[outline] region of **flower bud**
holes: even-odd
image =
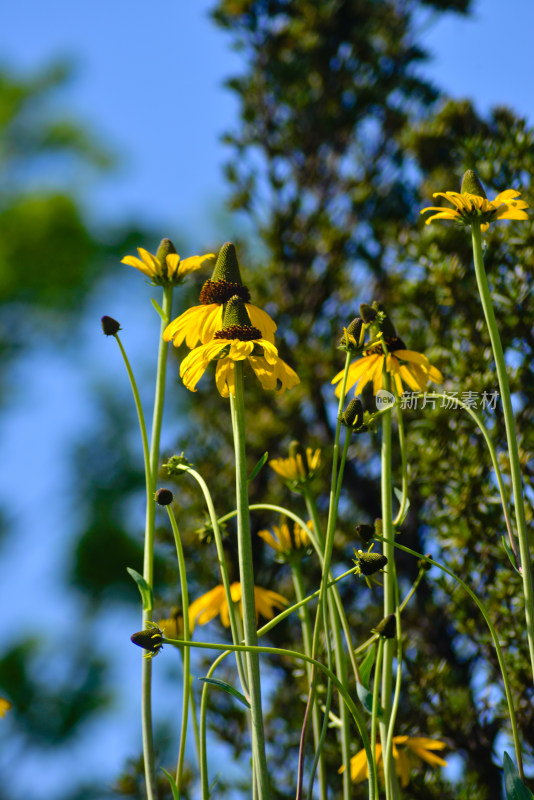
[[[360,524],[356,526],[355,532],[357,536],[366,544],[373,539],[375,534],[375,530],[373,526],[366,524]]]
[[[396,635],[396,619],[395,614],[390,614],[381,620],[381,622],[375,627],[374,631],[386,639],[394,639]]]
[[[119,322],[109,316],[102,316],[101,321],[102,328],[103,332],[106,336],[115,336],[121,328]]]
[[[369,552],[367,553],[362,553],[358,555],[354,562],[359,567],[359,571],[365,576],[369,576],[381,570],[386,565],[388,561],[387,557],[381,554]]]
[[[478,176],[474,170],[467,170],[464,175],[462,180],[461,189],[461,194],[467,193],[479,196],[487,200],[487,196]]]
[[[146,629],[135,633],[130,637],[132,642],[148,651],[145,656],[150,658],[158,653],[162,646],[163,634],[159,627],[154,623],[148,621]]]
[[[367,324],[375,320],[377,316],[377,311],[367,304],[360,304],[360,314],[363,321]]]
[[[380,328],[387,342],[388,340],[395,339],[397,335],[395,328],[384,307],[383,304],[374,301],[372,306],[375,311],[380,312],[385,316],[380,324]]]
[[[363,407],[361,402],[358,398],[354,398],[349,404],[346,409],[341,415],[340,420],[343,425],[354,430],[359,428],[363,421]]]
[[[339,346],[349,351],[353,351],[357,350],[362,346],[365,333],[363,321],[361,317],[356,317],[351,322],[344,330],[339,342]]]
[[[383,522],[381,518],[377,518],[374,522],[375,535],[379,537],[383,537]]]
[[[170,490],[163,488],[156,490],[154,498],[157,503],[162,506],[169,505],[173,500],[173,494]]]

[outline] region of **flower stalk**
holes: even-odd
[[[248,490],[245,447],[246,441],[244,399],[243,364],[237,360],[234,364],[235,394],[230,394],[230,399],[236,466],[236,492],[238,555],[242,597],[244,640],[247,647],[257,647],[256,614],[254,592],[254,581],[248,500]],[[259,656],[256,651],[247,651],[246,658],[248,685],[250,695],[251,711],[253,760],[258,788],[259,800],[267,800],[271,795],[265,748],[261,696],[261,686]]]
[[[472,222],[471,227],[475,272],[478,288],[491,342],[502,401],[510,464],[511,478],[521,565],[520,569],[523,582],[525,605],[526,628],[531,662],[532,674],[534,680],[534,587],[526,522],[519,455],[507,370],[501,341],[491,299],[491,294],[483,260],[480,223]]]

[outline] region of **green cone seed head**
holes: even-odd
[[[244,302],[238,295],[233,295],[228,301],[225,308],[223,322],[223,330],[232,326],[251,327],[251,321]]]
[[[461,187],[461,193],[467,193],[479,196],[487,200],[487,196],[478,176],[474,170],[467,170],[463,177]]]
[[[383,618],[374,630],[382,636],[387,639],[391,639],[395,638],[396,634],[396,619],[394,614],[390,614]]]
[[[375,319],[377,315],[377,311],[369,305],[364,303],[360,305],[360,313],[361,317],[365,323],[370,323]]]
[[[156,257],[162,267],[162,268],[166,267],[166,259],[167,255],[172,254],[176,254],[177,252],[171,240],[167,238],[163,238],[160,243],[158,249],[156,253]]]
[[[357,398],[353,398],[341,416],[341,422],[347,427],[354,429],[356,429],[360,427],[363,421],[363,407],[361,401]]]
[[[213,281],[221,280],[241,284],[242,282],[235,247],[231,242],[227,242],[221,248],[218,255],[211,279]]]
[[[381,570],[386,565],[388,560],[387,557],[381,554],[369,552],[370,553],[365,553],[359,556],[355,561],[359,567],[361,573],[365,576],[369,576]]]
[[[366,544],[373,539],[375,534],[375,530],[373,526],[366,524],[360,524],[356,526],[355,532],[357,536]]]

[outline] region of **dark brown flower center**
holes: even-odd
[[[403,350],[407,349],[405,343],[398,337],[386,340],[386,344],[389,354],[398,350]],[[367,350],[363,352],[365,356],[376,354],[383,354],[384,352],[381,344],[378,344]]]
[[[250,302],[250,293],[248,288],[243,284],[221,280],[213,281],[208,279],[201,288],[199,302],[206,305],[215,304],[222,304],[228,301],[231,297],[236,295],[242,299],[245,303]]]
[[[242,341],[249,341],[259,339],[261,338],[261,331],[255,327],[242,325],[231,325],[213,334],[215,339],[232,339]]]

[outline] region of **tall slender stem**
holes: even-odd
[[[162,309],[166,318],[161,320],[158,353],[156,382],[150,450],[150,468],[147,489],[147,501],[145,531],[143,576],[151,588],[153,586],[154,537],[155,525],[155,507],[154,494],[156,490],[161,426],[163,412],[168,344],[163,339],[163,332],[170,319],[171,314],[173,287],[168,285],[163,291],[163,302]],[[152,659],[143,659],[142,666],[142,730],[146,785],[148,800],[157,800],[157,788],[152,723],[151,693]],[[143,609],[143,625],[152,618],[152,609]]]
[[[183,652],[183,685],[182,720],[179,751],[176,772],[176,785],[179,793],[181,790],[187,733],[189,703],[191,690],[190,671],[190,648],[185,648]],[[183,626],[183,637],[187,642],[190,638],[189,611],[189,600],[187,582],[187,575],[183,549],[175,516],[169,504],[167,510],[174,536],[179,570],[182,604]]]
[[[230,395],[232,414],[236,468],[236,495],[238,550],[245,644],[250,647],[257,647],[257,631],[252,553],[248,500],[248,489],[245,448],[246,438],[245,425],[243,363],[237,360],[234,364],[235,386],[235,396]],[[247,651],[246,659],[251,708],[253,763],[257,771],[258,791],[260,800],[267,800],[270,796],[270,784],[265,749],[261,696],[261,686],[259,656],[257,652]]]
[[[520,554],[525,604],[526,628],[531,661],[532,675],[534,680],[534,588],[524,504],[517,438],[505,359],[491,298],[491,294],[485,270],[482,251],[480,224],[472,222],[471,229],[476,279],[493,350],[502,402],[510,462],[511,477]]]
[[[392,432],[392,409],[382,416],[381,471],[381,495],[382,519],[384,538],[388,540],[383,542],[383,553],[387,559],[387,564],[384,574],[384,586],[383,613],[385,617],[395,612],[395,571],[394,548],[391,542],[394,537],[392,509],[391,446]],[[387,639],[384,644],[382,671],[382,683],[381,692],[382,696],[383,718],[380,724],[380,734],[382,742],[386,792],[387,799],[391,796],[390,786],[391,786],[390,776],[394,767],[391,755],[386,752],[386,742],[390,721],[392,697],[392,671],[395,640]],[[384,372],[384,388],[389,390],[389,376]]]
[[[319,709],[315,703],[312,709],[312,718],[314,741],[316,752],[321,748],[318,759],[319,779],[319,788],[321,800],[326,800],[327,796],[327,779],[323,754],[322,753],[322,745],[320,741],[320,722]],[[312,649],[312,631],[309,610],[305,604],[299,610],[299,616],[301,623],[304,651],[307,655],[311,655]],[[293,584],[295,589],[295,595],[298,602],[302,601],[305,597],[300,564],[295,562],[291,564]],[[311,684],[313,677],[313,669],[311,665],[307,664],[308,683]]]

